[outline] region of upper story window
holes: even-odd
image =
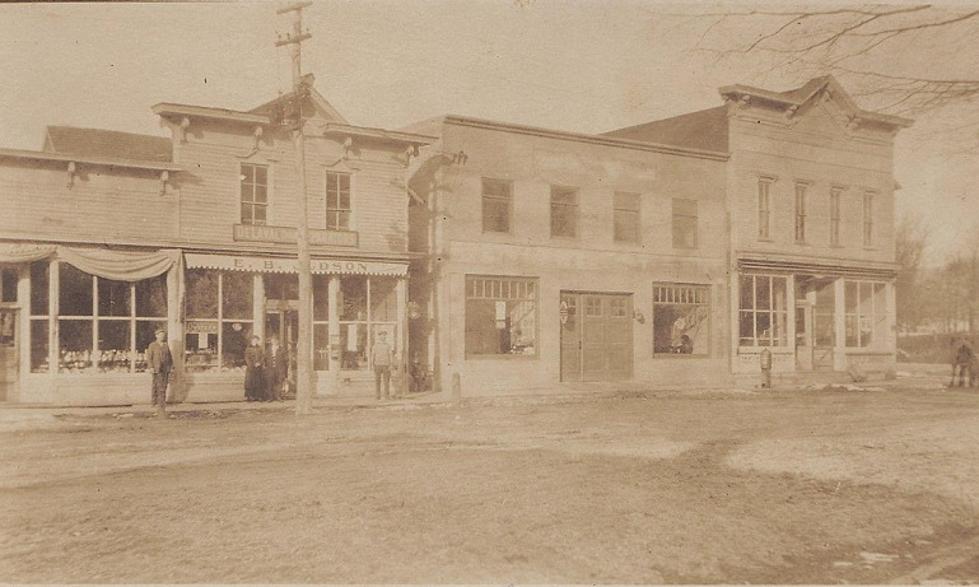
[[[349,230],[352,211],[351,204],[351,177],[349,173],[328,172],[326,174],[326,229],[331,230]]]
[[[806,238],[807,197],[807,191],[808,185],[803,183],[797,183],[795,187],[795,241],[798,243],[806,243]]]
[[[640,226],[640,198],[639,194],[632,193],[616,192],[613,197],[613,221],[614,241],[626,243],[639,243],[641,231]]]
[[[512,199],[512,183],[508,181],[482,178],[482,224],[484,232],[498,232],[507,233],[511,231],[510,222]]]
[[[242,163],[240,177],[241,211],[241,224],[248,224],[265,225],[267,220],[268,196],[268,168],[263,165],[248,164]]]
[[[830,244],[833,246],[840,246],[841,205],[841,198],[842,188],[835,187],[830,190]]]
[[[677,248],[697,248],[697,225],[698,221],[697,200],[674,198],[672,201],[672,230],[673,246]]]
[[[769,178],[760,178],[758,182],[758,202],[757,206],[758,212],[758,240],[771,240],[771,189],[773,180]]]
[[[863,211],[862,215],[863,217],[862,223],[863,231],[863,244],[868,247],[873,245],[874,235],[874,219],[873,214],[874,192],[864,192],[862,206]]]
[[[577,236],[578,196],[576,189],[552,186],[550,206],[551,218],[551,237],[566,237],[573,238]]]

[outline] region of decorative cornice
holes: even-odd
[[[0,149],[0,158],[28,159],[42,161],[51,161],[100,166],[175,172],[182,172],[184,168],[169,162],[157,161],[135,160],[116,158],[92,157],[37,151],[10,149]]]

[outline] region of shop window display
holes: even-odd
[[[202,270],[190,270],[187,274],[186,320],[185,325],[185,367],[188,372],[196,372],[216,370],[227,371],[244,371],[244,351],[253,328],[253,274],[241,272],[221,272]]]
[[[31,332],[30,336],[31,368],[31,373],[45,373],[49,372],[49,325],[47,318],[38,319],[32,318],[30,324]]]
[[[59,316],[93,316],[93,276],[85,273],[66,263],[59,263]]]
[[[476,276],[466,276],[466,354],[471,356],[482,355],[519,355],[536,356],[536,337],[537,283],[535,279],[519,278],[499,278]]]
[[[709,356],[709,286],[661,284],[653,287],[653,324],[654,354],[674,354],[700,356]]]
[[[35,262],[30,265],[31,298],[30,303],[32,316],[47,316],[49,312],[49,264],[46,262]]]
[[[17,292],[18,272],[13,269],[5,268],[0,271],[0,301],[10,303],[17,301]]]

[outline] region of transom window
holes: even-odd
[[[349,173],[326,172],[326,229],[331,230],[349,230],[352,211],[351,202],[351,177]]]
[[[613,198],[613,222],[614,238],[615,242],[632,243],[640,243],[640,194],[633,193],[615,192]]]
[[[739,338],[741,346],[787,346],[787,278],[782,276],[746,274],[740,276],[739,283],[740,298],[739,311]]]
[[[510,232],[510,216],[512,196],[512,185],[510,181],[482,178],[482,224],[484,232]]]
[[[242,163],[241,168],[240,180],[241,206],[241,224],[265,225],[267,221],[268,195],[268,168],[262,165],[248,164]]]
[[[552,186],[550,207],[551,215],[551,236],[574,238],[577,234],[578,196],[577,189]]]
[[[517,355],[537,356],[537,299],[538,295],[537,280],[533,278],[471,276],[466,276],[466,343],[465,351],[467,356]]]

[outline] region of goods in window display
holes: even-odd
[[[77,351],[70,351],[62,350],[59,363],[59,371],[62,372],[74,373],[81,372],[88,368],[91,364],[91,354],[89,350]]]

